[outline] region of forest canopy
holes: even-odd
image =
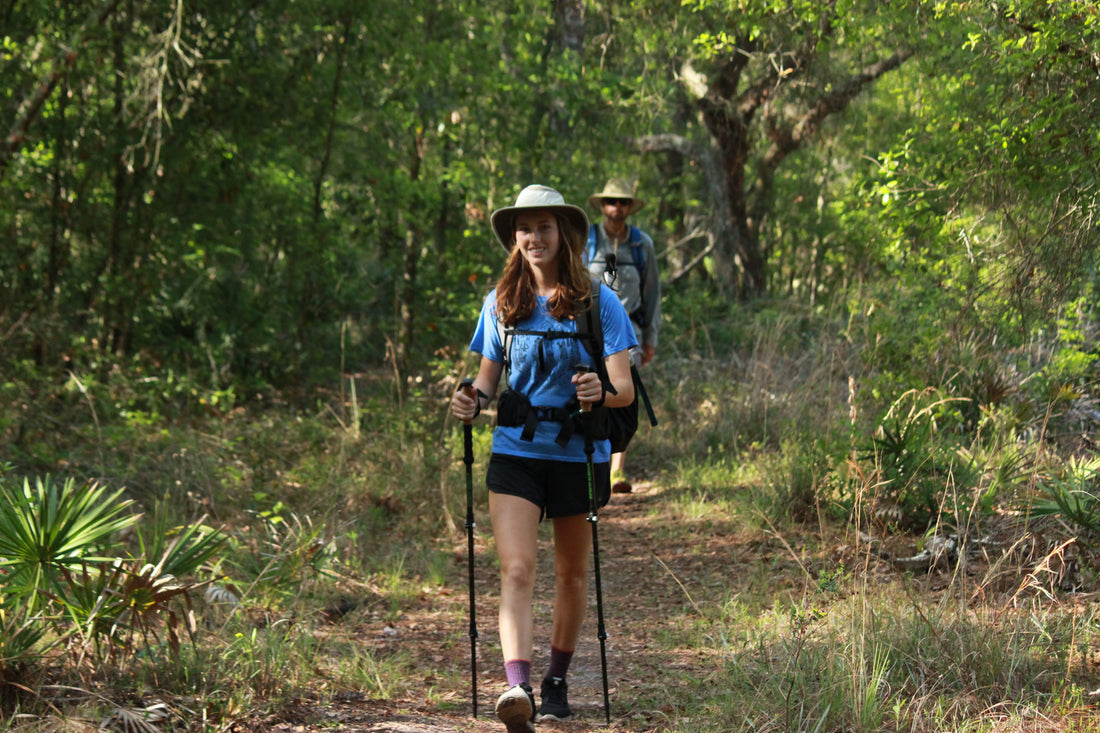
[[[155,0],[68,3],[11,1],[0,10],[3,117],[8,131],[0,152],[0,343],[6,372],[21,364],[60,374],[73,368],[173,369],[212,389],[304,386],[365,369],[394,370],[404,380],[460,358],[468,324],[500,268],[486,216],[529,182],[547,183],[580,202],[612,175],[631,177],[649,203],[637,221],[656,236],[668,301],[701,288],[732,304],[781,297],[812,305],[928,316],[946,331],[1019,341],[1092,289],[1095,276],[1100,64],[1096,4],[1072,1],[913,2],[725,0],[618,2],[420,2],[364,6],[351,2],[224,2],[213,6]]]

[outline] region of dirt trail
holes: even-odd
[[[602,730],[649,733],[665,728],[672,718],[683,724],[684,706],[695,680],[704,679],[726,661],[683,630],[729,597],[729,588],[765,589],[774,602],[802,597],[809,581],[840,563],[883,582],[900,571],[887,559],[912,548],[900,537],[870,553],[841,536],[825,539],[809,528],[781,538],[769,532],[748,531],[717,515],[669,519],[669,513],[685,507],[668,499],[679,489],[642,483],[630,494],[616,494],[600,513],[599,530],[612,724],[605,725],[594,591],[570,674],[570,701],[578,719],[565,723],[537,725],[538,733]],[[379,658],[391,652],[414,658],[414,666],[451,672],[423,680],[430,699],[372,700],[353,694],[321,693],[273,716],[237,727],[238,733],[504,733],[492,707],[505,686],[496,626],[499,580],[489,543],[488,518],[478,514],[476,576],[478,612],[478,717],[471,717],[465,533],[454,547],[455,568],[449,587],[432,593],[402,615],[395,628],[384,628],[378,619],[355,621],[355,634]],[[551,529],[545,525],[541,532],[537,583],[534,678],[539,680],[547,665],[553,583]],[[951,574],[935,572],[914,579],[914,590],[934,599],[950,582]],[[994,586],[990,566],[980,559],[970,559],[965,572]],[[1015,588],[1021,578],[1019,567],[1005,569],[1006,583]],[[1018,537],[1017,528],[1007,526],[1005,538]],[[679,522],[672,532],[669,521]]]
[[[684,588],[733,582],[734,540],[719,533],[698,538],[689,546],[676,546],[660,536],[662,528],[648,515],[664,489],[643,482],[630,494],[616,494],[598,516],[612,722],[609,728],[604,721],[602,678],[594,593],[570,674],[570,701],[577,719],[568,723],[540,724],[537,730],[569,732],[602,729],[618,731],[650,731],[666,711],[638,709],[639,692],[656,683],[666,688],[704,674],[709,662],[696,651],[666,652],[667,644],[651,645],[652,636],[671,629],[690,602]],[[456,580],[446,594],[432,599],[402,619],[389,642],[382,640],[376,644],[400,644],[402,651],[424,656],[426,668],[460,670],[453,679],[427,679],[433,691],[433,703],[408,700],[370,700],[347,696],[309,701],[249,727],[254,731],[377,733],[503,733],[503,727],[492,712],[496,698],[505,688],[496,627],[499,578],[483,535],[487,530],[479,516],[476,576],[479,639],[478,650],[478,718],[471,717],[466,585]],[[551,537],[548,526],[541,533],[535,611],[536,615],[534,677],[539,680],[547,664],[553,583]],[[461,549],[461,580],[465,580],[465,537]]]

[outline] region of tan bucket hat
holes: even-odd
[[[548,209],[562,214],[575,226],[582,237],[587,236],[589,222],[586,214],[580,207],[566,203],[561,193],[547,186],[535,184],[524,188],[517,197],[515,205],[495,210],[491,216],[491,224],[498,241],[509,252],[514,244],[513,235],[513,221],[518,211],[536,209]]]
[[[602,200],[606,198],[630,199],[632,203],[628,214],[632,214],[644,207],[645,201],[636,197],[632,187],[626,180],[614,177],[609,179],[603,190],[589,197],[589,203],[595,210],[602,210]]]

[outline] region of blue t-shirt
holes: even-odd
[[[509,337],[511,365],[509,372],[509,387],[526,395],[533,406],[564,407],[576,393],[572,380],[575,364],[585,364],[595,370],[595,363],[578,337],[551,338],[517,333]],[[496,426],[493,436],[492,451],[499,454],[574,462],[586,462],[583,433],[575,433],[564,448],[554,442],[562,425],[552,421],[539,421],[533,441],[521,441],[522,426],[510,427]],[[628,316],[618,298],[605,284],[600,284],[600,313],[604,342],[604,357],[637,346],[636,336]],[[503,347],[496,319],[496,290],[486,296],[469,350],[495,362],[504,363]],[[576,322],[572,319],[560,321],[549,315],[546,308],[547,298],[539,297],[536,312],[516,325],[516,330],[576,332]],[[595,442],[593,462],[607,462],[610,458],[609,440]]]

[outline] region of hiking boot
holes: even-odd
[[[535,706],[532,688],[526,684],[514,686],[499,697],[496,704],[495,711],[498,717],[505,725],[508,733],[536,733],[533,723],[535,716]]]
[[[555,677],[542,680],[540,693],[541,701],[536,720],[540,722],[545,721],[552,721],[563,722],[572,719],[573,715],[568,703],[567,696],[568,685],[563,678]]]
[[[614,482],[611,488],[612,493],[620,494],[632,492],[632,484],[625,479]]]

